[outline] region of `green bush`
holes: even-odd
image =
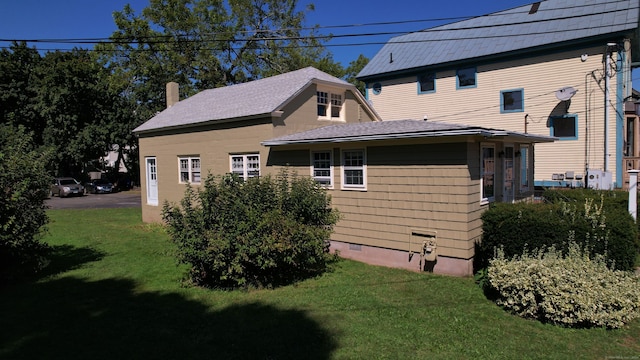
[[[164,203],[163,218],[168,227],[171,238],[177,244],[179,260],[190,266],[190,280],[200,286],[223,288],[252,287],[270,287],[288,283],[323,272],[333,257],[328,252],[328,240],[339,214],[330,207],[330,196],[309,177],[291,177],[285,171],[276,178],[269,177],[253,178],[245,182],[232,174],[217,178],[208,176],[199,192],[188,186],[180,207]]]
[[[47,152],[34,150],[30,136],[21,129],[16,129],[7,125],[0,125],[0,187],[4,195],[0,198],[0,281],[7,281],[17,277],[34,273],[46,266],[49,247],[40,241],[48,220],[44,201],[48,194],[51,178],[46,172]]]
[[[640,316],[640,277],[634,273],[608,269],[603,256],[592,257],[575,242],[570,242],[566,256],[553,247],[545,251],[538,251],[510,259],[506,258],[503,251],[498,251],[497,257],[491,260],[487,272],[488,283],[498,294],[497,304],[523,317],[571,327],[595,327],[618,328],[631,320]]]
[[[600,254],[605,256],[609,266],[619,270],[630,270],[634,268],[636,255],[640,248],[638,241],[637,228],[628,212],[622,209],[619,204],[615,206],[606,202],[602,196],[596,199],[590,198],[567,202],[561,201],[545,204],[520,203],[516,204],[497,203],[482,214],[483,232],[482,240],[476,247],[475,270],[484,269],[493,257],[496,248],[503,248],[506,257],[510,257],[522,254],[526,249],[535,250],[553,246],[559,250],[567,252],[567,238],[569,238],[588,248],[592,255]]]

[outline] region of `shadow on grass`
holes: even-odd
[[[51,247],[51,252],[49,256],[50,264],[38,274],[40,278],[61,273],[79,268],[86,263],[97,261],[101,260],[105,255],[103,252],[87,247],[81,248],[68,245],[57,245]]]
[[[4,290],[0,297],[0,358],[13,359],[237,359],[328,359],[337,345],[329,333],[300,311],[279,309],[258,303],[244,304],[216,310],[173,293],[138,293],[134,282],[124,279],[111,279],[90,282],[71,277],[12,287]]]

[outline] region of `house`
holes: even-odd
[[[313,68],[307,68],[264,79],[205,91],[178,102],[174,83],[168,86],[168,108],[134,130],[139,138],[143,221],[161,221],[161,205],[166,201],[177,203],[182,199],[186,184],[200,185],[206,174],[236,173],[244,179],[278,173],[284,166],[301,175],[311,176],[329,191],[334,205],[342,215],[331,238],[331,248],[342,256],[374,264],[458,275],[471,275],[475,243],[481,236],[481,215],[490,202],[501,199],[532,198],[534,143],[554,141],[551,137],[484,127],[410,119],[384,122],[353,85]]]
[[[535,186],[587,186],[603,188],[623,187],[628,180],[626,170],[640,166],[638,135],[639,124],[632,105],[625,107],[625,103],[632,95],[631,69],[640,59],[638,38],[639,0],[547,0],[395,37],[388,41],[359,74],[358,78],[367,84],[366,97],[384,120],[414,118],[503,129],[558,138],[556,142],[541,144],[535,148]]]

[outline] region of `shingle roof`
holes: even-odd
[[[451,136],[465,136],[510,137],[524,139],[533,142],[552,142],[556,138],[474,126],[417,120],[394,120],[392,121],[353,123],[327,126],[263,141],[261,145],[272,146],[298,144],[333,143],[410,138],[417,138]]]
[[[135,129],[134,133],[196,124],[219,120],[248,117],[269,114],[275,111],[288,100],[315,80],[325,81],[343,85],[350,85],[349,83],[312,67],[308,67],[299,70],[246,83],[206,90],[179,102],[161,112]]]
[[[612,34],[622,34],[637,30],[639,17],[639,0],[546,0],[539,3],[538,9],[534,12],[536,3],[478,17],[392,38],[382,48],[359,74],[358,78],[364,78],[411,69],[437,65],[457,61],[461,61],[552,45],[559,46],[568,42],[582,41]]]

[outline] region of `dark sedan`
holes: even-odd
[[[86,189],[87,192],[95,194],[104,193],[111,193],[114,191],[114,187],[112,183],[106,180],[96,179],[98,180],[93,180],[85,185]]]

